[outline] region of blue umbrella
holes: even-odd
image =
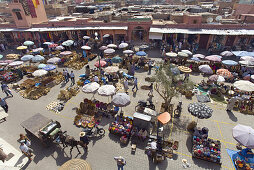
[[[141,56],[146,56],[147,55],[144,51],[140,51],[136,53],[136,55]]]
[[[56,69],[56,66],[52,65],[46,65],[43,69],[47,71],[50,71]]]
[[[196,57],[192,57],[191,60],[199,62],[200,60],[200,59]]]
[[[32,55],[25,55],[22,57],[21,58],[22,61],[27,61],[31,60],[34,56]]]
[[[40,69],[44,69],[42,68],[46,67],[46,64],[39,64],[38,67]]]
[[[122,62],[122,58],[121,58],[117,56],[115,57],[114,57],[110,60],[114,63],[118,63]]]
[[[221,62],[225,65],[234,66],[239,64],[235,61],[231,60],[224,60]]]
[[[40,55],[37,55],[32,58],[32,62],[40,62],[46,59],[44,57]]]

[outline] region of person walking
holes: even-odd
[[[121,156],[117,157],[114,157],[115,161],[117,162],[118,170],[123,170],[123,168],[126,164],[126,163],[125,159]]]
[[[148,64],[148,70],[149,68],[148,75],[152,74],[151,73],[151,70],[153,66],[153,61],[152,63],[151,59],[149,59]]]
[[[26,145],[25,142],[21,142],[20,147],[19,147],[22,153],[27,156],[31,161],[32,159],[33,153],[32,155],[33,151],[33,150]]]
[[[136,92],[138,89],[138,82],[136,76],[134,79],[134,85],[132,89],[133,92],[136,87]]]
[[[75,76],[72,70],[70,74],[71,81],[71,85],[74,85],[75,83]]]
[[[80,140],[82,143],[82,145],[87,151],[88,149],[89,140],[88,137],[87,137],[85,132],[81,132],[80,135]]]
[[[151,83],[149,87],[150,91],[149,90],[148,96],[153,96],[153,83]]]
[[[2,83],[1,87],[3,92],[5,92],[8,97],[9,95],[10,94],[13,98],[13,96],[10,89],[9,88],[7,84],[4,84],[2,81],[1,85]]]
[[[5,110],[6,113],[8,113],[8,106],[5,100],[5,98],[3,99],[0,98],[0,103],[1,107]]]
[[[69,80],[68,71],[65,69],[63,69],[63,74],[65,79],[65,83],[69,82]]]
[[[124,89],[126,94],[128,94],[128,88],[129,90],[128,84],[128,80],[126,78],[124,81]]]
[[[227,110],[227,112],[231,112],[232,109],[233,111],[233,109],[235,105],[235,104],[239,98],[240,97],[234,96],[236,97],[233,97],[228,101],[227,106],[226,112]]]

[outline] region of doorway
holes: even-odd
[[[202,34],[201,36],[200,34],[199,47],[201,49],[206,49],[208,43],[209,37],[211,35],[206,34]]]

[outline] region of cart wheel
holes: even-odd
[[[101,128],[102,129],[99,129],[98,133],[100,136],[104,136],[105,134],[105,130]]]

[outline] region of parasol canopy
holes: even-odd
[[[225,65],[231,66],[235,66],[238,65],[238,62],[231,60],[224,60],[221,62]]]
[[[54,48],[58,46],[58,44],[51,44],[50,43],[49,48]]]
[[[90,37],[88,36],[83,36],[83,39],[90,39]]]
[[[111,36],[109,34],[105,34],[104,36],[103,34],[103,38],[107,38]]]
[[[120,48],[124,48],[128,47],[128,43],[121,43],[121,45],[120,43],[118,47]]]
[[[117,48],[117,45],[113,44],[110,44],[106,46],[109,48]]]
[[[13,62],[13,60],[1,60],[0,62],[3,63],[7,63],[8,64]]]
[[[210,81],[217,82],[225,82],[225,81],[224,77],[223,77],[219,75],[212,75],[208,78]]]
[[[200,64],[199,69],[202,73],[209,74],[213,74],[213,71],[209,65],[201,65]]]
[[[248,92],[254,91],[254,84],[249,81],[245,80],[238,80],[240,81],[236,81],[233,85],[235,87],[240,90],[245,91],[250,91]]]
[[[49,42],[44,42],[43,45],[51,45],[53,43]]]
[[[194,54],[193,57],[200,58],[202,59],[205,58],[205,55],[201,54]]]
[[[0,62],[0,65],[3,66],[8,65],[8,63],[2,62]]]
[[[254,128],[253,130],[250,126],[246,126],[244,125],[239,124],[235,126],[232,131],[233,133],[232,132],[233,137],[237,142],[246,147],[252,149],[254,149]]]
[[[181,52],[188,54],[190,57],[192,54],[192,52],[188,50],[181,50]]]
[[[81,49],[86,50],[91,50],[91,47],[87,46],[82,46]]]
[[[110,48],[106,49],[104,51],[105,54],[111,54],[115,52],[115,50]]]
[[[17,47],[17,50],[23,50],[27,49],[27,46],[21,46]]]
[[[98,60],[94,65],[97,67],[99,67],[99,63],[101,67],[102,67],[106,66],[107,62],[103,60],[100,60],[100,63]]]
[[[7,54],[6,57],[8,59],[18,59],[20,55],[18,54]]]
[[[37,49],[33,49],[32,52],[36,53],[44,50],[42,49],[44,48],[35,48]]]
[[[116,90],[116,88],[112,85],[105,85],[101,86],[98,90],[98,94],[104,96],[111,96],[115,94]]]
[[[116,63],[121,63],[122,62],[122,58],[118,56],[114,57],[111,59],[111,62]]]
[[[220,57],[217,55],[211,55],[204,58],[210,61],[217,62],[221,62],[221,57]]]
[[[51,71],[57,68],[55,67],[57,66],[51,65],[46,65],[46,66],[41,69],[43,69],[47,71]]]
[[[135,54],[138,56],[146,56],[148,54],[143,51],[140,51]]]
[[[69,40],[65,41],[61,44],[64,46],[69,46],[73,45],[74,41],[72,40]]]
[[[105,50],[109,48],[106,46],[102,46],[98,49],[103,50]]]
[[[60,55],[67,56],[67,55],[71,55],[73,53],[70,51],[64,51],[60,53]]]
[[[149,48],[149,46],[147,45],[142,45],[140,46],[139,47],[139,48],[144,49]]]
[[[66,49],[64,47],[60,45],[61,46],[58,46],[54,49],[57,50],[61,50]]]
[[[22,57],[21,58],[22,61],[27,61],[31,60],[34,56],[32,55],[25,55]]]
[[[105,72],[108,73],[115,73],[119,71],[119,67],[117,66],[110,66],[106,68],[105,67]]]
[[[68,161],[63,164],[59,169],[60,170],[92,170],[91,166],[90,165],[86,160],[82,159],[72,159]]]
[[[163,112],[165,113],[160,114],[157,118],[160,123],[164,124],[168,123],[171,119],[171,117],[169,113],[167,112]]]
[[[178,66],[178,68],[181,72],[188,73],[192,72],[192,70],[188,67],[182,66]]]
[[[211,117],[212,115],[213,110],[209,107],[206,105],[202,103],[191,103],[190,105],[189,103],[188,110],[193,116],[194,116],[200,119],[207,119]]]
[[[165,54],[167,55],[165,56],[172,57],[177,57],[177,54],[173,52],[169,52]]]
[[[42,68],[46,67],[46,64],[39,64],[38,67],[38,69],[42,69]]]
[[[32,73],[33,76],[38,77],[45,75],[49,72],[43,69],[40,69],[35,71]]]
[[[126,54],[132,54],[135,53],[131,50],[124,50],[123,53]]]
[[[15,61],[10,63],[9,62],[9,66],[18,66],[23,64],[25,62],[21,61]]]
[[[219,54],[224,57],[229,57],[234,55],[232,52],[228,51],[224,51]]]
[[[196,57],[191,57],[193,58],[189,59],[195,61],[200,62],[200,59]]]
[[[183,52],[178,52],[177,55],[179,57],[185,57],[183,58],[188,57],[188,54],[187,54]]]
[[[37,55],[32,58],[32,62],[40,62],[46,59],[44,57],[40,55]]]
[[[241,65],[252,66],[254,65],[254,61],[246,60],[242,61],[239,61],[239,62]]]
[[[26,41],[23,43],[25,46],[29,46],[34,45],[34,42],[30,41]]]
[[[86,93],[93,93],[97,91],[99,89],[100,85],[96,82],[91,82],[93,83],[89,83],[83,86],[82,91]]]
[[[220,75],[224,77],[225,78],[232,78],[233,76],[231,72],[229,70],[225,69],[218,69],[216,73],[218,75]]]
[[[131,103],[130,98],[130,96],[125,93],[117,93],[117,94],[113,96],[112,103],[114,105],[118,107],[123,107],[127,106]]]
[[[47,63],[51,64],[55,64],[61,61],[62,60],[58,57],[52,57],[54,58],[50,58],[48,61],[47,59]]]
[[[241,60],[250,61],[254,62],[254,57],[248,56],[244,56],[240,58]]]

